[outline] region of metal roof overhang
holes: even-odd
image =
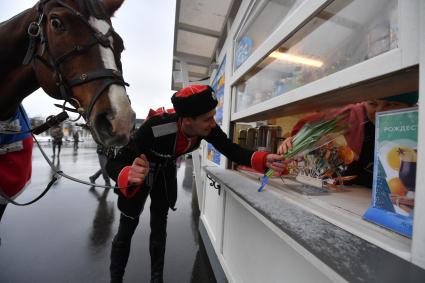
[[[173,62],[172,69],[173,74],[171,88],[176,91],[188,84],[208,80],[213,68],[217,66],[216,59],[223,45],[232,22],[238,10],[242,0],[219,0],[215,1],[205,0],[176,0],[176,10],[174,34]]]

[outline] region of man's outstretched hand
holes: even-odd
[[[268,154],[266,157],[266,166],[269,168],[274,170],[275,172],[282,173],[285,169],[287,167],[285,161],[284,163],[284,158],[282,155],[274,154]]]

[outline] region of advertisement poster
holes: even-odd
[[[224,92],[225,74],[225,70],[226,56],[222,62],[217,72],[211,87],[214,89],[218,102],[218,104],[216,108],[216,112],[215,119],[218,125],[222,126],[223,116],[223,112]],[[208,144],[208,159],[213,162],[219,165],[220,164],[221,154],[210,144]]]
[[[217,164],[218,165],[220,165],[221,155],[221,153],[215,149],[213,145],[209,143],[208,146],[208,157],[207,155],[208,160],[209,160]]]
[[[223,115],[224,92],[225,74],[225,68],[226,58],[224,58],[217,72],[213,82],[212,84],[212,88],[214,89],[218,102],[218,104],[216,108],[216,112],[215,119],[217,123],[217,124],[222,125]]]
[[[238,68],[242,63],[246,61],[247,58],[251,55],[253,46],[253,41],[250,37],[246,36],[243,36],[239,42],[235,52],[235,68]]]
[[[417,108],[412,109],[399,110],[377,113],[376,118],[375,145],[374,170],[372,200],[372,207],[368,209],[364,216],[364,219],[385,227],[408,237],[412,236],[416,176],[418,112]]]

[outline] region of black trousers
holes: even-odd
[[[0,223],[2,218],[2,217],[7,205],[8,204],[0,204]]]
[[[139,216],[143,210],[147,198],[150,194],[151,199],[150,214],[150,222],[151,232],[149,242],[149,248],[151,260],[151,282],[163,282],[163,277],[164,259],[166,244],[166,230],[169,205],[162,186],[156,186],[149,192],[148,187],[142,187],[140,191],[132,198],[126,198],[120,195],[118,203],[119,207],[122,212],[118,231],[114,238],[112,243],[110,268],[111,282],[122,282],[125,270],[129,257],[132,237],[139,222]]]

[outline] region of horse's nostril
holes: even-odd
[[[121,146],[126,145],[128,141],[130,136],[130,129],[128,123],[123,123],[122,121],[114,119],[108,112],[104,112],[95,116],[94,123],[94,131],[100,142],[105,145],[110,146]]]
[[[106,113],[101,113],[103,114],[98,114],[95,119],[95,127],[99,134],[104,135],[111,135],[113,131],[112,129],[112,125],[108,116],[111,116]]]

